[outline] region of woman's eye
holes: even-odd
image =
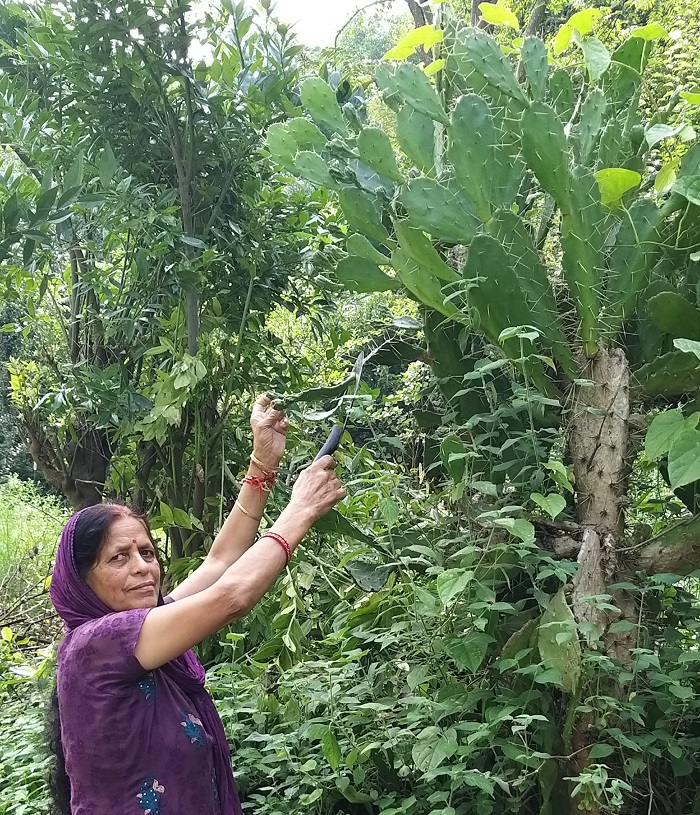
[[[126,557],[125,553],[119,553],[115,555],[110,559],[114,562],[123,562],[127,558]]]
[[[146,560],[154,560],[155,558],[155,551],[153,550],[144,550],[142,553],[142,557]]]

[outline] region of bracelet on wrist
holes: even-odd
[[[254,453],[250,457],[251,463],[257,467],[265,476],[272,477],[276,475],[277,470],[270,468],[256,457]]]
[[[283,536],[273,532],[266,532],[260,536],[259,541],[266,537],[270,538],[278,543],[285,551],[286,565],[288,566],[291,560],[292,553],[290,545]]]
[[[241,483],[248,484],[258,492],[270,492],[272,487],[276,484],[276,476],[274,473],[270,475],[258,476],[246,476]]]
[[[255,521],[259,524],[263,518],[261,517],[259,518],[255,516],[244,507],[240,501],[241,500],[237,500],[234,504],[234,508],[238,508],[244,515],[251,519]]]

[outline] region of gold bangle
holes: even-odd
[[[238,508],[244,515],[260,524],[262,518],[258,518],[254,516],[254,515],[244,508],[240,501],[236,500],[233,506]]]
[[[262,471],[264,475],[268,476],[272,476],[276,475],[277,470],[271,470],[265,465],[253,454],[251,454],[250,459],[251,463],[257,467]]]

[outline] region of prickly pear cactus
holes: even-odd
[[[548,390],[547,376],[561,385],[580,376],[581,359],[594,357],[601,347],[619,343],[640,310],[647,320],[643,293],[662,273],[669,246],[694,245],[681,234],[700,231],[700,146],[691,146],[679,168],[666,168],[666,185],[656,183],[649,155],[662,139],[679,133],[667,125],[668,110],[644,123],[639,106],[642,78],[651,43],[633,34],[612,55],[593,37],[577,37],[585,64],[579,68],[557,69],[546,43],[530,36],[508,54],[485,31],[450,23],[441,44],[444,65],[438,82],[414,63],[383,63],[375,82],[398,117],[395,135],[347,119],[332,88],[319,78],[307,79],[301,87],[302,117],[270,127],[268,149],[282,167],[310,183],[336,190],[350,230],[339,276],[357,291],[402,287],[426,307],[458,325],[471,326],[510,356],[523,355],[522,343],[500,340],[503,330],[516,324],[533,327],[537,336],[528,353],[552,355],[557,372],[535,365],[540,389]],[[542,252],[549,235],[561,257],[561,270],[546,266]],[[556,297],[551,280],[558,280]]]

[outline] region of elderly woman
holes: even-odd
[[[58,764],[52,784],[58,812],[67,815],[234,815],[242,812],[234,783],[227,740],[212,700],[204,687],[204,670],[191,648],[250,611],[268,591],[313,523],[345,496],[329,455],[302,472],[293,488],[291,500],[272,527],[257,538],[258,525],[285,446],[287,421],[266,396],[256,401],[251,420],[254,439],[252,462],[236,503],[201,566],[165,598],[160,594],[161,574],[151,533],[144,518],[122,505],[104,504],[81,510],[70,518],[61,536],[50,590],[52,601],[65,624],[66,634],[58,653],[55,742]]]

